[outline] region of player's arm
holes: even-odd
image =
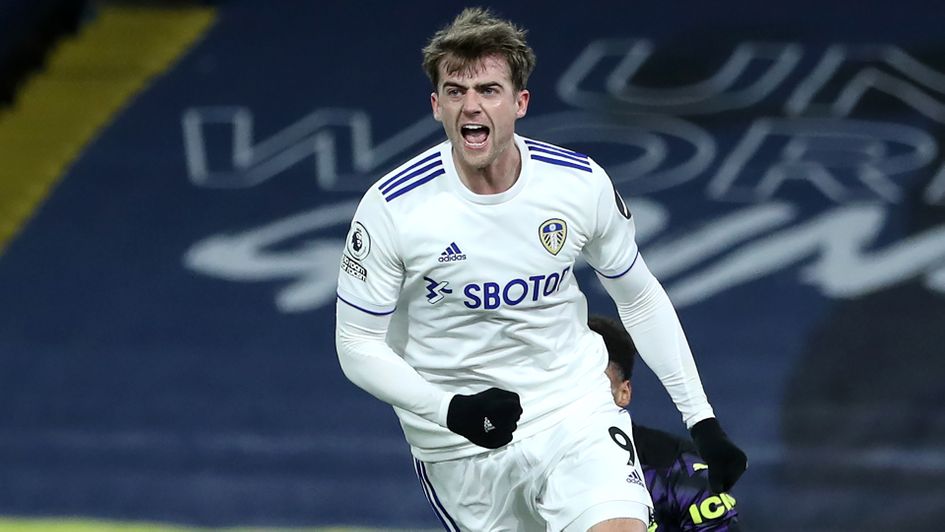
[[[465,437],[477,445],[493,449],[509,444],[522,411],[519,396],[513,392],[492,388],[473,395],[464,395],[448,393],[427,381],[388,346],[385,341],[389,317],[373,315],[362,311],[339,298],[337,309],[336,346],[341,366],[348,379],[381,400],[399,408],[409,411]]]
[[[700,453],[710,466],[709,479],[714,492],[726,491],[732,487],[747,467],[747,455],[731,442],[719,423],[706,397],[691,351],[674,308],[662,286],[647,268],[638,251],[629,270],[615,278],[599,272],[598,277],[614,301],[622,322],[627,329],[647,366],[653,370],[669,393],[681,414]]]
[[[735,483],[747,466],[747,456],[731,442],[722,430],[707,399],[688,343],[677,314],[664,289],[647,267],[634,241],[635,229],[632,215],[606,175],[600,169],[597,194],[597,211],[596,226],[584,249],[585,258],[596,271],[603,286],[614,301],[622,322],[633,339],[643,360],[657,376],[670,395],[705,460],[714,467],[710,477],[717,492],[727,490]]]
[[[511,441],[521,410],[518,395],[493,388],[473,395],[452,394],[427,381],[386,343],[386,335],[404,277],[404,269],[399,258],[397,235],[385,211],[376,204],[377,197],[370,190],[360,205],[347,237],[339,276],[336,312],[336,348],[341,368],[349,380],[382,401],[415,414],[461,435],[482,447],[497,448]],[[483,423],[488,418],[490,427]]]
[[[388,346],[385,341],[390,315],[374,315],[339,298],[336,309],[336,347],[341,368],[348,379],[361,388],[383,401],[445,427],[449,403],[453,395],[427,381]]]

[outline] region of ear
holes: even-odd
[[[443,121],[442,120],[438,103],[437,94],[436,92],[431,92],[431,105],[434,119],[439,122]]]
[[[626,408],[629,404],[631,399],[632,393],[631,385],[629,380],[624,380],[617,386],[615,396],[615,403],[622,408]]]
[[[518,118],[522,118],[526,115],[528,106],[530,99],[530,94],[528,90],[524,89],[518,92],[516,99],[516,103],[517,107],[516,116]]]

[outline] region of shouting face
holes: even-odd
[[[490,55],[475,61],[467,68],[448,73],[443,60],[440,65],[440,78],[437,90],[431,96],[434,117],[442,123],[453,148],[454,158],[464,173],[487,171],[492,168],[505,168],[509,161],[518,161],[513,139],[515,121],[525,115],[529,99],[528,90],[516,90],[511,82],[509,68],[505,58],[499,55]]]

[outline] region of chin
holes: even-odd
[[[478,169],[486,168],[494,161],[494,157],[492,157],[492,150],[488,150],[481,152],[474,152],[470,153],[464,146],[461,152],[462,154],[462,160],[468,165]]]

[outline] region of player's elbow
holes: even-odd
[[[382,339],[364,334],[359,334],[356,330],[344,327],[337,327],[335,337],[336,351],[342,371],[351,382],[360,387],[367,389],[372,374],[378,372],[378,351],[383,351],[386,347]]]
[[[631,269],[622,276],[614,278],[608,278],[598,275],[600,282],[613,301],[618,305],[631,306],[638,305],[656,290],[662,290],[660,283],[648,268],[642,257],[640,255]]]
[[[335,334],[335,346],[339,364],[345,376],[351,381],[356,383],[356,371],[357,343],[356,339],[342,328],[338,327]]]

